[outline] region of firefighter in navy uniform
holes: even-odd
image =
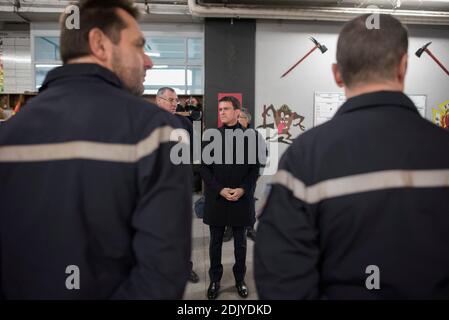
[[[169,140],[173,130],[180,127],[179,122],[166,112],[138,97],[142,94],[146,70],[152,67],[152,62],[144,51],[145,40],[136,21],[137,10],[128,0],[82,0],[78,5],[80,9],[80,29],[64,29],[67,13],[62,18],[61,55],[64,65],[49,72],[37,96],[24,109],[0,128],[0,235],[0,266],[1,274],[0,293],[8,299],[181,299],[188,279],[191,247],[191,175],[189,166],[173,165],[170,158],[170,149],[175,143]]]
[[[188,118],[174,113],[178,110],[179,101],[176,93],[174,89],[170,87],[162,87],[157,91],[156,98],[156,104],[161,108],[167,111],[172,114],[180,121],[182,128],[186,130],[189,135],[190,139],[190,159],[193,154],[193,140],[193,128],[192,124]],[[189,281],[193,283],[199,283],[199,278],[197,274],[193,269],[193,263],[194,262],[190,261],[190,268]],[[193,178],[193,171],[192,173],[192,180]],[[193,189],[193,183],[192,186]]]
[[[300,135],[282,157],[277,174],[273,177],[271,192],[259,221],[254,261],[256,285],[260,299],[449,299],[449,202],[442,199],[449,199],[449,133],[421,117],[413,103],[403,92],[407,63],[408,37],[406,28],[392,16],[380,15],[380,29],[367,29],[366,22],[371,16],[365,15],[348,22],[340,33],[337,49],[337,63],[332,67],[336,83],[344,89],[348,99],[331,120]]]

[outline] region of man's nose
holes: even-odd
[[[148,55],[144,54],[144,66],[145,70],[149,70],[149,69],[153,68],[154,65],[152,60],[151,59]]]

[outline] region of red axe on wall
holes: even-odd
[[[322,53],[323,54],[328,50],[325,46],[319,43],[315,38],[311,37],[310,36],[310,40],[315,44],[315,47],[311,49],[308,53],[295,64],[284,73],[281,77],[282,78],[284,77],[289,73],[298,65],[303,61],[311,54],[317,49],[319,49]]]
[[[432,42],[429,42],[421,48],[416,51],[418,52],[415,53],[418,58],[420,58],[423,53],[424,52],[425,52],[441,67],[449,77],[449,72],[444,66],[432,53],[428,48],[429,46]]]

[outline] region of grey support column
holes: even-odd
[[[217,126],[218,112],[218,93],[242,93],[243,97],[243,107],[244,105],[254,117],[255,89],[255,43],[256,21],[244,19],[223,19],[209,18],[205,20],[205,95],[204,104],[205,108],[204,113],[206,128],[213,128]]]

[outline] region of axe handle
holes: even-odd
[[[282,75],[281,78],[285,77],[288,73],[289,73],[299,64],[303,61],[312,53],[319,47],[317,46],[315,46],[315,47],[311,49],[308,53],[295,64]]]
[[[430,57],[445,71],[445,72],[449,77],[449,72],[444,66],[432,53],[429,49],[425,49],[425,50]]]

